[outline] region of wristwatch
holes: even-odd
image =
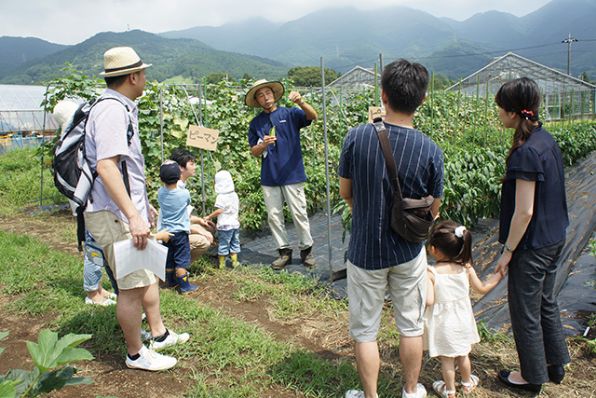
[[[514,251],[514,249],[513,249],[506,244],[508,243],[504,243],[503,247],[503,251],[507,251],[511,253],[515,252]]]

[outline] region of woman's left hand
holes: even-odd
[[[508,267],[512,257],[512,253],[506,250],[501,255],[497,263],[497,265],[495,269],[495,273],[499,273],[503,277],[505,276],[508,271]]]

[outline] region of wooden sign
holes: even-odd
[[[214,151],[217,149],[217,143],[219,135],[219,131],[217,130],[194,125],[190,125],[189,128],[186,145],[189,146],[195,147],[207,150]]]
[[[370,106],[368,110],[368,122],[371,123],[373,122],[374,118],[379,117],[385,117],[386,114],[384,108],[380,107],[374,107]]]

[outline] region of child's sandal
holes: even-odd
[[[455,398],[456,396],[456,391],[454,390],[447,390],[446,384],[441,380],[433,382],[433,390],[442,398]]]
[[[470,381],[465,383],[462,379],[461,386],[462,384],[464,394],[468,394],[472,392],[479,384],[479,379],[476,375],[471,375],[470,377]]]

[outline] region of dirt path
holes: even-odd
[[[273,316],[270,298],[262,298],[255,302],[239,301],[233,297],[237,287],[224,277],[209,276],[202,277],[201,290],[193,297],[198,301],[221,311],[230,316],[256,325],[279,341],[288,342],[329,360],[344,358],[352,359],[352,346],[344,323],[318,318],[281,321]],[[102,356],[93,361],[79,363],[80,375],[93,377],[93,385],[70,387],[54,393],[50,397],[77,397],[116,396],[120,398],[153,397],[167,398],[183,396],[191,385],[191,372],[200,371],[192,360],[183,361],[173,372],[157,373],[134,371],[125,368],[122,357]],[[49,216],[35,217],[23,215],[0,218],[0,230],[35,236],[53,248],[77,255],[74,233],[75,226],[74,219],[67,213],[60,213]],[[6,349],[0,362],[0,374],[14,367],[30,369],[32,365],[25,347],[25,340],[35,340],[39,330],[49,323],[50,319],[17,317],[3,309],[9,298],[0,296],[0,330],[10,330],[10,336],[0,344]],[[560,386],[548,385],[543,397],[596,397],[596,383],[594,355],[586,352],[585,346],[574,343],[572,347],[573,364],[568,371],[567,382]],[[479,398],[524,396],[511,393],[499,385],[494,378],[495,368],[516,365],[515,351],[509,348],[496,352],[490,344],[479,344],[471,356],[483,384],[474,395]],[[399,378],[400,371],[397,347],[380,347],[385,369]],[[425,362],[420,381],[429,386],[439,374],[437,361]],[[303,397],[300,393],[273,386],[271,391],[264,393],[263,398],[272,397],[280,398]]]

